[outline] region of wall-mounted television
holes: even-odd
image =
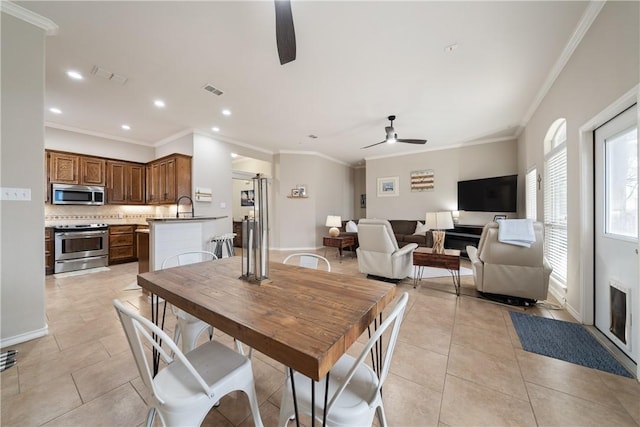
[[[492,212],[517,212],[517,175],[510,175],[508,176],[496,177],[462,181],[458,181],[458,210],[469,211]]]

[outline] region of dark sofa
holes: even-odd
[[[402,247],[409,243],[416,243],[420,246],[425,247],[433,247],[433,240],[431,231],[427,231],[425,235],[414,235],[417,223],[417,220],[389,220],[399,246]],[[340,229],[340,236],[353,235],[356,240],[356,247],[358,246],[357,233],[353,232],[346,232],[345,229],[347,221],[342,221],[342,226]],[[353,221],[357,224],[358,220]]]

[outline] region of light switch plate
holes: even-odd
[[[31,201],[31,188],[16,188],[2,187],[0,190],[0,200],[15,201]]]

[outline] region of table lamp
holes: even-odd
[[[445,230],[454,228],[451,212],[447,211],[441,212],[426,212],[425,225],[432,231],[433,239],[433,251],[436,253],[444,253]]]
[[[343,226],[342,225],[342,221],[340,216],[328,215],[326,220],[326,224],[324,224],[328,227],[332,227],[329,230],[329,235],[332,237],[337,237],[340,233],[339,227]]]

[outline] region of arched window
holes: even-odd
[[[555,121],[550,127],[544,141],[545,150],[544,163],[544,214],[545,236],[545,255],[553,268],[552,277],[562,285],[566,287],[567,277],[567,165],[567,140],[566,120],[562,118]]]

